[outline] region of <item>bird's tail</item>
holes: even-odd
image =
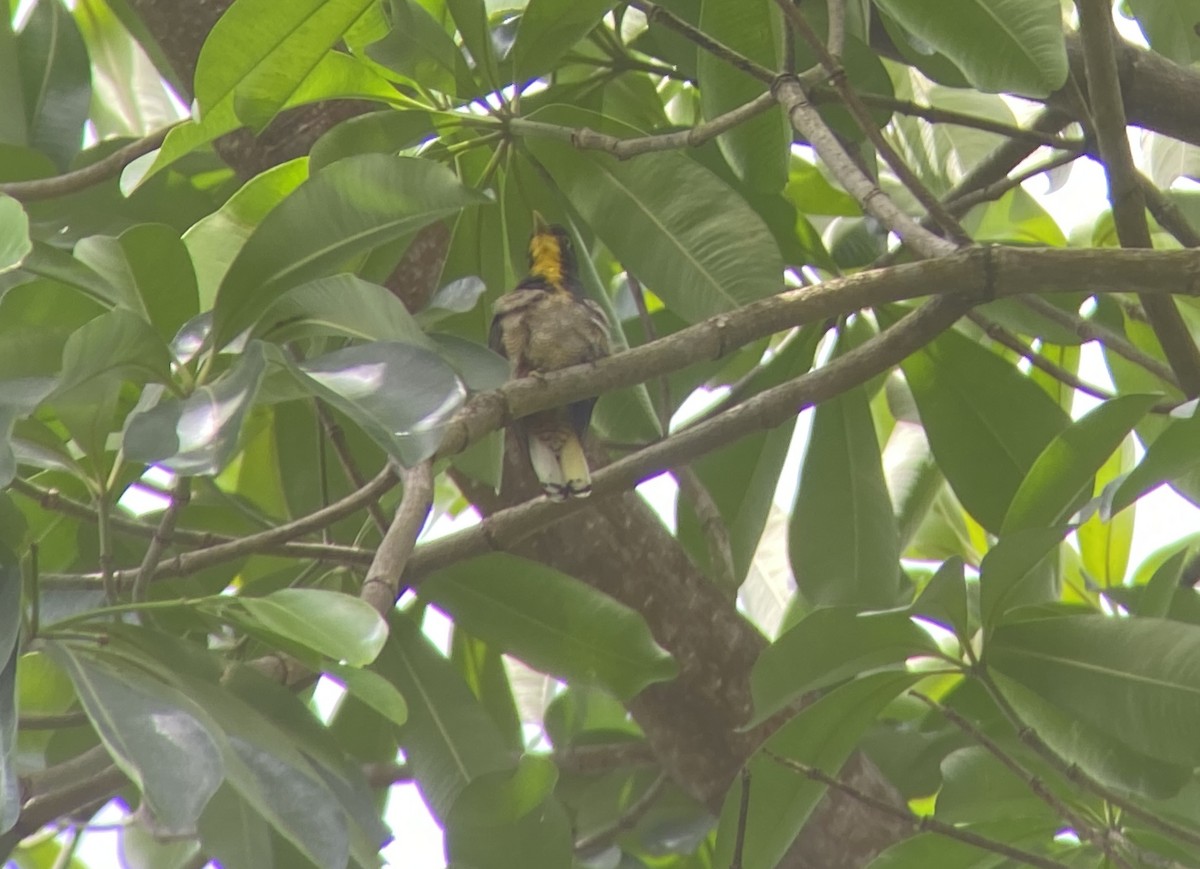
[[[591,480],[589,467],[580,438],[570,426],[564,424],[551,427],[531,427],[527,434],[528,452],[533,471],[540,483],[544,492],[551,500],[562,501],[572,497],[587,497],[591,492]]]

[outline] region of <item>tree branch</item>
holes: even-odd
[[[176,125],[170,125],[122,147],[105,157],[85,167],[56,176],[46,178],[0,183],[0,194],[5,194],[22,202],[32,202],[72,194],[115,176],[136,159],[160,147],[167,135]]]
[[[402,471],[403,495],[391,524],[381,542],[361,588],[360,597],[384,617],[393,608],[402,590],[402,577],[420,532],[430,511],[433,495],[433,476],[430,461],[424,461],[412,468]]]
[[[1117,65],[1115,43],[1117,38],[1112,19],[1113,12],[1109,0],[1077,0],[1089,97],[1097,141],[1109,184],[1109,195],[1118,236],[1123,247],[1153,248],[1145,212],[1146,202],[1129,146],[1126,120]],[[1200,396],[1200,352],[1172,299],[1138,295],[1169,363],[1188,397]]]

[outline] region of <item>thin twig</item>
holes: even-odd
[[[403,495],[392,521],[380,544],[360,591],[360,597],[382,615],[386,615],[393,607],[403,588],[403,573],[415,546],[416,540],[430,511],[433,495],[433,476],[430,462],[426,460],[409,469],[402,470]]]
[[[784,109],[792,125],[812,146],[845,190],[858,201],[865,211],[878,219],[885,227],[922,256],[931,258],[945,256],[957,250],[958,245],[934,234],[905,212],[874,182],[866,176],[837,140],[811,102],[799,80],[794,76],[783,75],[772,82],[772,93]]]
[[[29,202],[62,196],[77,192],[116,175],[136,159],[160,147],[168,134],[176,125],[170,125],[124,146],[98,161],[83,168],[48,178],[0,183],[0,194],[4,194],[23,202]]]
[[[1097,142],[1105,169],[1116,230],[1122,247],[1153,248],[1145,213],[1146,201],[1130,149],[1115,48],[1116,35],[1110,0],[1076,0],[1091,111]],[[1191,398],[1200,395],[1200,352],[1173,300],[1139,293],[1139,298],[1167,359],[1186,395]]]
[[[709,120],[686,129],[641,137],[621,138],[601,133],[586,127],[574,128],[521,118],[512,118],[507,123],[513,131],[521,134],[564,141],[579,149],[602,151],[623,160],[650,152],[698,147],[736,126],[773,108],[776,101],[765,93],[744,104]]]
[[[767,750],[766,755],[779,764],[821,784],[839,791],[853,799],[877,811],[908,823],[916,831],[934,833],[1042,869],[1069,869],[1068,865],[940,821],[930,816],[917,816],[906,810],[864,792],[817,768],[779,755]]]
[[[977,311],[967,313],[967,318],[978,325],[991,338],[1019,355],[1031,364],[1065,385],[1103,401],[1113,400],[1116,396],[1109,392],[1085,382],[1075,374],[1062,367],[1036,352],[1033,348],[999,324]],[[1173,402],[1160,402],[1151,407],[1151,412],[1165,414],[1172,412],[1178,405]]]
[[[790,0],[776,0],[776,4],[781,10],[792,28],[809,46],[828,76],[842,103],[860,128],[899,180],[925,209],[930,218],[959,245],[970,244],[970,238],[964,229],[900,156],[876,125],[866,105],[860,100],[843,67],[828,49],[797,6]]]
[[[189,477],[179,476],[176,481],[169,502],[151,539],[133,582],[131,590],[131,599],[135,602],[140,602],[146,599],[151,579],[171,536],[180,513],[190,500],[191,490],[191,482]]]
[[[342,428],[333,417],[324,401],[318,400],[316,406],[319,421],[325,436],[333,447],[343,471],[356,489],[362,488],[366,482],[354,460]],[[369,515],[381,535],[386,533],[388,526],[387,520],[377,500],[366,505]]]
[[[751,792],[751,776],[747,767],[743,766],[740,772],[741,791],[733,855],[730,865],[730,869],[743,869],[743,865],[746,831],[748,825],[749,807]]]
[[[1143,368],[1176,389],[1180,387],[1173,371],[1161,362],[1135,346],[1122,336],[1099,324],[1068,312],[1037,296],[1028,295],[1020,297],[1021,304],[1038,314],[1073,332],[1084,341],[1098,341],[1108,350]]]
[[[1138,180],[1143,192],[1147,207],[1157,222],[1183,246],[1189,248],[1200,248],[1200,234],[1192,225],[1179,207],[1144,175],[1138,172]]]
[[[300,558],[313,558],[341,564],[367,566],[373,557],[373,551],[363,548],[338,545],[291,541],[264,550],[262,552]],[[96,508],[64,495],[56,489],[45,489],[17,476],[9,484],[9,489],[30,499],[43,509],[74,518],[95,522],[99,520]],[[237,537],[209,532],[176,528],[163,538],[167,544],[186,544],[202,548],[234,542]],[[155,526],[140,522],[134,519],[113,514],[110,518],[111,529],[115,532],[145,538],[153,538],[159,529]]]
[[[766,84],[770,84],[775,77],[776,73],[713,39],[701,31],[658,4],[644,0],[632,0],[629,5],[644,13],[649,24],[659,23],[679,33],[713,55]]]

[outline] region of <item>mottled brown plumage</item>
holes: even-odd
[[[495,303],[489,345],[510,360],[513,377],[536,375],[595,360],[609,355],[608,322],[601,307],[583,296],[569,235],[562,227],[546,225],[535,213],[535,228],[529,244],[529,275]],[[596,399],[591,398],[531,415],[515,422],[513,430],[525,445],[534,471],[547,495],[556,500],[589,495],[591,487],[590,474],[582,444]]]

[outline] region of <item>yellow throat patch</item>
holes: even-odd
[[[531,262],[530,273],[534,276],[541,277],[557,289],[563,289],[562,282],[563,277],[562,254],[558,239],[551,233],[538,233],[531,237],[529,245],[529,250]]]

